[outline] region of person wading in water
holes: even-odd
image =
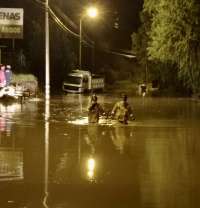
[[[91,100],[91,102],[88,108],[88,123],[98,123],[99,121],[99,119],[100,115],[104,113],[104,111],[102,107],[97,101],[98,99],[96,95],[92,95]]]
[[[122,100],[117,102],[114,106],[111,113],[112,117],[117,120],[121,123],[126,124],[128,124],[128,121],[130,117],[131,119],[134,120],[136,119],[134,118],[132,109],[127,100],[128,98],[126,94],[122,94]]]

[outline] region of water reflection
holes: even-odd
[[[11,137],[11,135],[12,119],[15,114],[21,112],[21,105],[17,103],[7,104],[0,103],[0,181],[17,180],[22,180],[24,176],[23,171],[23,149],[18,147],[16,147],[16,144],[15,137]]]
[[[95,182],[96,180],[96,166],[98,165],[96,159],[95,160],[96,149],[97,143],[98,143],[100,139],[99,138],[99,129],[97,125],[88,125],[87,129],[87,133],[84,137],[84,140],[86,144],[87,144],[89,148],[89,152],[87,154],[85,162],[86,161],[85,167],[83,167],[83,171],[85,171],[85,173],[84,175],[86,179],[87,180],[91,182]]]
[[[0,181],[10,181],[10,180],[14,181],[23,180],[24,176],[23,171],[23,150],[18,148],[12,147],[3,147],[3,145],[0,145]]]
[[[45,208],[48,208],[47,202],[49,194],[48,186],[49,182],[49,126],[50,110],[50,101],[51,100],[47,99],[45,101],[45,137],[44,154],[45,152],[44,159],[44,193],[43,204]]]
[[[129,147],[130,143],[130,138],[134,139],[132,138],[133,136],[133,130],[131,126],[129,129],[124,126],[115,125],[117,126],[113,126],[111,130],[111,138],[113,142],[113,143],[116,148],[120,153],[120,154],[124,154],[127,148]]]
[[[30,208],[36,208],[96,207],[114,207],[118,208],[127,207],[157,208],[166,207],[186,208],[191,207],[199,207],[199,178],[200,170],[198,165],[200,154],[199,130],[200,114],[199,106],[189,105],[187,101],[179,103],[172,101],[167,103],[159,100],[149,102],[148,98],[144,98],[146,102],[142,105],[143,100],[134,100],[137,117],[136,125],[74,125],[67,122],[64,115],[73,112],[75,117],[81,114],[79,107],[78,96],[76,96],[77,104],[68,96],[64,102],[60,99],[53,100],[46,106],[43,101],[36,107],[28,109],[28,103],[16,111],[9,110],[12,122],[10,136],[6,136],[5,131],[0,131],[0,180],[0,208],[19,208],[23,207]],[[87,102],[87,97],[83,97],[83,115]],[[49,110],[54,113],[53,120]],[[0,114],[6,116],[7,114],[3,106],[5,114]],[[106,103],[109,107],[113,103]],[[53,122],[55,118],[58,122]]]
[[[13,116],[22,111],[22,105],[18,103],[5,104],[1,103],[0,104],[0,130],[1,134],[0,135],[0,140],[1,138],[2,133],[4,133],[8,136],[9,136],[11,132],[12,122],[13,124],[12,120]]]
[[[49,166],[48,162],[49,136],[49,120],[50,114],[48,114],[49,110],[49,102],[46,107],[45,119],[41,120],[43,114],[40,112],[44,112],[44,107],[43,103],[40,103],[40,107],[38,111],[38,102],[27,102],[22,105],[18,103],[14,103],[7,105],[0,103],[0,177],[0,190],[1,194],[0,199],[0,207],[25,207],[29,208],[42,207],[48,208],[48,178]],[[45,129],[43,125],[43,128],[41,124],[45,124]]]
[[[90,181],[93,181],[94,179],[95,164],[95,159],[91,157],[89,159],[88,157],[87,164],[87,175]]]

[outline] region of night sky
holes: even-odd
[[[96,34],[97,40],[98,41],[99,39],[99,43],[105,40],[107,47],[114,49],[131,49],[131,34],[138,29],[140,23],[139,16],[140,11],[142,10],[143,0],[100,0],[98,3],[102,9],[103,13],[101,22],[98,23],[101,24],[102,30],[99,29],[98,34]],[[97,27],[99,28],[99,24]]]
[[[94,39],[95,43],[101,47],[112,49],[131,49],[131,35],[133,31],[137,31],[139,24],[139,13],[142,9],[143,0],[66,0],[49,0],[49,4],[51,5],[55,4],[68,16],[78,25],[79,23],[78,21],[80,13],[86,5],[91,4],[97,4],[101,14],[101,18],[97,22],[93,23],[87,22],[84,25],[85,32],[93,39]],[[0,7],[6,6],[10,7],[17,6],[21,7],[23,4],[23,2],[32,2],[33,6],[38,3],[37,0],[8,0],[4,1],[0,0]]]
[[[70,0],[66,1],[60,0],[60,5],[57,4],[59,0],[50,0],[50,2],[56,3],[64,12],[68,16],[74,21],[78,24],[79,19],[80,17],[80,13],[89,5],[96,5],[98,9],[100,14],[97,20],[93,21],[94,20],[85,20],[83,26],[84,31],[91,37],[95,40],[96,44],[97,44],[105,48],[120,49],[131,49],[131,38],[130,36],[134,30],[135,32],[139,26],[139,14],[142,9],[143,0],[95,0],[97,1],[91,0]]]
[[[116,42],[120,43],[122,43],[118,45],[118,47],[125,48],[130,48],[131,46],[131,40],[130,36],[134,30],[136,32],[139,25],[139,12],[141,11],[142,7],[142,0],[118,0],[119,3],[118,6],[119,23],[119,27],[116,38]]]

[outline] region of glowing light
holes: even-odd
[[[94,7],[90,7],[89,9],[88,7],[87,14],[88,16],[93,18],[97,16],[98,13],[96,8]]]
[[[90,179],[94,177],[94,172],[92,171],[88,171],[88,174],[87,172],[89,179],[90,177]]]
[[[88,169],[89,171],[93,171],[95,167],[95,160],[92,158],[91,157],[88,161]]]
[[[95,160],[93,158],[89,158],[87,162],[87,166],[88,172],[87,170],[87,175],[89,179],[89,180],[93,180],[94,178],[94,174],[95,164]]]

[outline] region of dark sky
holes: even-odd
[[[143,0],[70,0],[66,1],[62,0],[51,0],[52,2],[56,2],[60,1],[60,7],[62,7],[65,13],[78,23],[80,13],[82,12],[87,5],[97,5],[100,13],[98,21],[85,20],[83,27],[84,27],[85,32],[94,38],[96,43],[103,45],[103,47],[125,49],[131,49],[131,40],[130,36],[134,30],[135,32],[139,25],[139,12],[142,10]]]
[[[108,48],[117,49],[131,49],[131,40],[130,36],[134,30],[135,32],[139,25],[139,13],[142,8],[143,0],[49,0],[49,4],[56,3],[68,16],[73,18],[73,20],[78,24],[77,19],[78,21],[80,13],[86,5],[94,3],[97,4],[101,13],[101,17],[96,23],[87,22],[84,24],[85,30],[92,38],[94,38],[96,43]],[[22,6],[24,2],[33,2],[36,0],[0,0],[0,7],[7,5],[10,6],[14,5]]]
[[[99,0],[98,3],[102,9],[103,12],[102,16],[102,22],[98,24],[102,24],[103,31],[98,31],[98,35],[97,36],[100,40],[104,38],[107,42],[109,46],[107,47],[110,47],[114,49],[130,49],[131,47],[131,39],[130,35],[131,35],[133,31],[137,31],[137,29],[139,26],[139,12],[142,10],[143,0]]]
[[[124,48],[129,48],[131,47],[130,36],[134,30],[135,31],[136,31],[139,25],[139,12],[140,12],[142,8],[143,0],[118,0],[118,7],[119,23],[119,27],[117,35],[117,40],[116,41],[122,43],[118,46]]]

